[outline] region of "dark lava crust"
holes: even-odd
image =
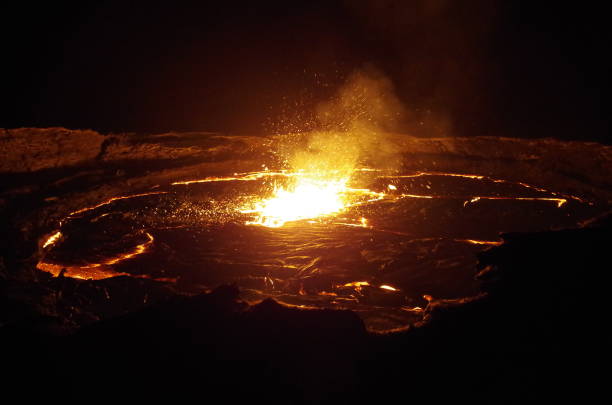
[[[5,398],[67,402],[152,401],[213,401],[259,403],[377,403],[385,401],[413,402],[530,403],[574,400],[584,402],[600,394],[602,375],[597,369],[605,349],[603,326],[607,318],[605,274],[610,267],[609,250],[612,221],[604,208],[600,215],[572,229],[502,235],[504,244],[481,253],[474,273],[481,283],[480,295],[464,299],[431,301],[414,327],[392,334],[370,334],[354,312],[341,310],[303,310],[285,307],[269,299],[253,306],[241,301],[238,288],[224,285],[207,293],[163,282],[127,277],[90,281],[51,276],[35,269],[41,251],[40,240],[69,212],[119,194],[149,190],[160,183],[193,176],[209,176],[231,171],[259,170],[262,160],[273,161],[269,152],[270,138],[225,137],[197,134],[169,134],[147,137],[125,134],[108,135],[54,128],[3,130],[0,140],[0,205],[3,241],[0,253],[0,337],[3,350],[3,392]],[[550,187],[557,191],[595,200],[603,207],[611,201],[611,148],[596,144],[490,138],[428,139],[398,137],[397,144],[412,169],[474,173]]]

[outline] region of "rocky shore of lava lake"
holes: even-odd
[[[609,249],[612,238],[612,218],[608,210],[574,228],[502,235],[503,243],[480,253],[473,275],[481,281],[482,290],[478,296],[454,300],[432,299],[415,326],[395,333],[378,334],[367,332],[361,319],[349,310],[305,309],[283,306],[270,299],[252,305],[241,300],[237,286],[226,285],[204,291],[173,283],[123,276],[94,281],[52,276],[36,269],[44,237],[54,230],[58,220],[75,210],[127,192],[146,192],[174,180],[261,170],[262,162],[281,165],[280,157],[274,153],[279,137],[221,135],[208,133],[110,134],[60,128],[0,129],[0,227],[3,236],[0,248],[0,342],[2,349],[2,390],[6,399],[70,402],[147,401],[213,401],[259,403],[362,403],[426,401],[436,403],[523,403],[565,400],[588,401],[602,393],[607,343],[604,325],[608,316],[605,276],[611,267]],[[389,134],[388,141],[401,159],[404,170],[474,173],[547,187],[609,206],[612,196],[612,147],[593,143],[487,137],[461,138],[420,138]]]

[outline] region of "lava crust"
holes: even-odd
[[[142,385],[159,380],[168,399],[192,396],[198,384],[230,390],[235,382],[245,384],[241,399],[270,394],[270,403],[289,396],[314,401],[379,400],[398,396],[397,389],[410,380],[424,392],[442,382],[456,390],[457,397],[468,398],[479,380],[489,380],[488,386],[509,389],[516,400],[533,388],[529,378],[545,372],[564,382],[577,377],[562,363],[561,356],[576,357],[576,346],[588,344],[592,326],[577,328],[570,322],[586,322],[587,303],[600,289],[594,275],[599,262],[605,260],[610,231],[612,149],[592,143],[486,137],[429,139],[390,135],[397,160],[391,168],[366,155],[349,183],[350,202],[342,211],[316,218],[291,221],[276,229],[260,225],[245,207],[294,175],[273,152],[282,137],[223,136],[207,133],[173,133],[150,136],[50,129],[2,130],[0,154],[2,183],[0,202],[4,239],[0,259],[3,308],[0,319],[4,346],[28,347],[7,360],[17,375],[43,384],[47,392],[69,381],[76,398],[85,396],[91,381],[105,385],[107,401],[123,392],[135,399],[157,398],[151,390],[143,394]],[[529,379],[519,381],[507,370],[519,370],[521,361],[527,364]],[[385,373],[397,364],[418,364],[418,371],[407,366],[403,374]],[[125,356],[131,356],[130,367],[117,367]],[[459,367],[471,372],[440,375]],[[477,400],[486,401],[488,393],[480,391]],[[547,395],[545,384],[534,395]],[[13,160],[15,148],[25,152]],[[431,397],[448,398],[440,391]]]

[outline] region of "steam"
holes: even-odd
[[[405,110],[395,94],[392,82],[379,71],[371,67],[366,69],[357,71],[351,75],[335,97],[318,105],[316,112],[317,119],[326,130],[347,132],[365,130],[375,132],[396,130]]]
[[[318,105],[315,112],[316,125],[318,129],[308,134],[305,142],[290,158],[288,162],[293,169],[313,173],[318,173],[322,176],[348,177],[359,164],[369,163],[378,167],[390,168],[397,160],[395,149],[386,135],[399,129],[405,117],[405,108],[396,96],[392,82],[376,69],[369,67],[352,73],[334,97]]]

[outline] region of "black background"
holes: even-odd
[[[408,125],[403,131],[425,136],[458,136],[491,135],[591,140],[609,143],[609,124],[602,105],[609,71],[606,15],[601,5],[562,2],[402,0],[328,1],[121,2],[41,3],[25,1],[2,5],[2,106],[0,126],[9,128],[25,126],[91,128],[107,132],[159,132],[171,130],[204,130],[239,133],[263,133],[281,130],[276,123],[298,116],[334,93],[349,73],[364,66],[374,66],[393,81],[398,95],[415,118],[427,122],[419,131]]]

